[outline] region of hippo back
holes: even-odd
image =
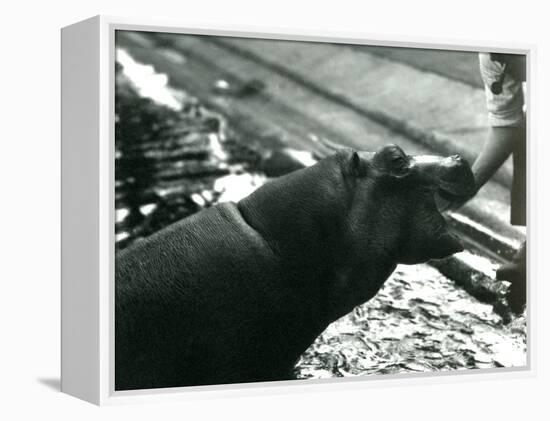
[[[283,274],[277,257],[260,235],[245,222],[235,204],[226,203],[202,211],[173,225],[119,253],[116,260],[116,300],[115,329],[116,389],[120,390],[279,379],[287,376],[289,353],[299,355],[312,339],[310,335],[292,331],[301,328],[285,321],[315,318],[304,313],[296,291],[283,285],[289,283],[288,274]],[[288,336],[303,337],[304,344],[295,349],[295,344],[289,346]]]

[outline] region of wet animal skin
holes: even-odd
[[[463,194],[474,188],[470,166],[459,157],[411,157],[391,144],[375,153],[342,150],[308,168],[293,172],[268,183],[240,202],[217,205],[182,220],[119,253],[116,258],[115,279],[115,390],[123,390],[292,379],[293,366],[301,354],[329,324],[374,296],[399,263],[413,264],[447,256],[462,250],[461,242],[449,232],[435,204],[434,195],[442,189],[451,194]]]

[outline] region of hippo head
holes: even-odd
[[[352,188],[352,202],[347,223],[354,248],[381,249],[399,263],[414,264],[445,257],[463,250],[460,240],[449,231],[445,221],[436,206],[435,195],[439,193],[456,196],[468,196],[474,192],[474,179],[469,164],[458,155],[448,157],[428,156],[410,156],[405,154],[401,148],[395,145],[387,145],[375,153],[350,151],[345,154],[344,165],[345,178]],[[360,238],[365,232],[369,232],[369,239]]]

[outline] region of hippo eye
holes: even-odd
[[[410,168],[408,158],[402,154],[397,155],[393,155],[390,160],[389,167],[391,167],[390,172],[393,176],[400,177],[406,176],[409,172]]]
[[[394,156],[393,158],[392,156],[391,162],[393,167],[401,168],[407,165],[407,160],[402,156]]]
[[[404,153],[402,149],[395,145],[389,145],[384,147],[375,154],[373,161],[376,167],[396,177],[402,177],[408,174],[410,168],[408,156]]]

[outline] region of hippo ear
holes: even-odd
[[[357,151],[353,151],[350,159],[349,164],[350,174],[356,177],[364,177],[367,173],[367,165],[361,158]]]

